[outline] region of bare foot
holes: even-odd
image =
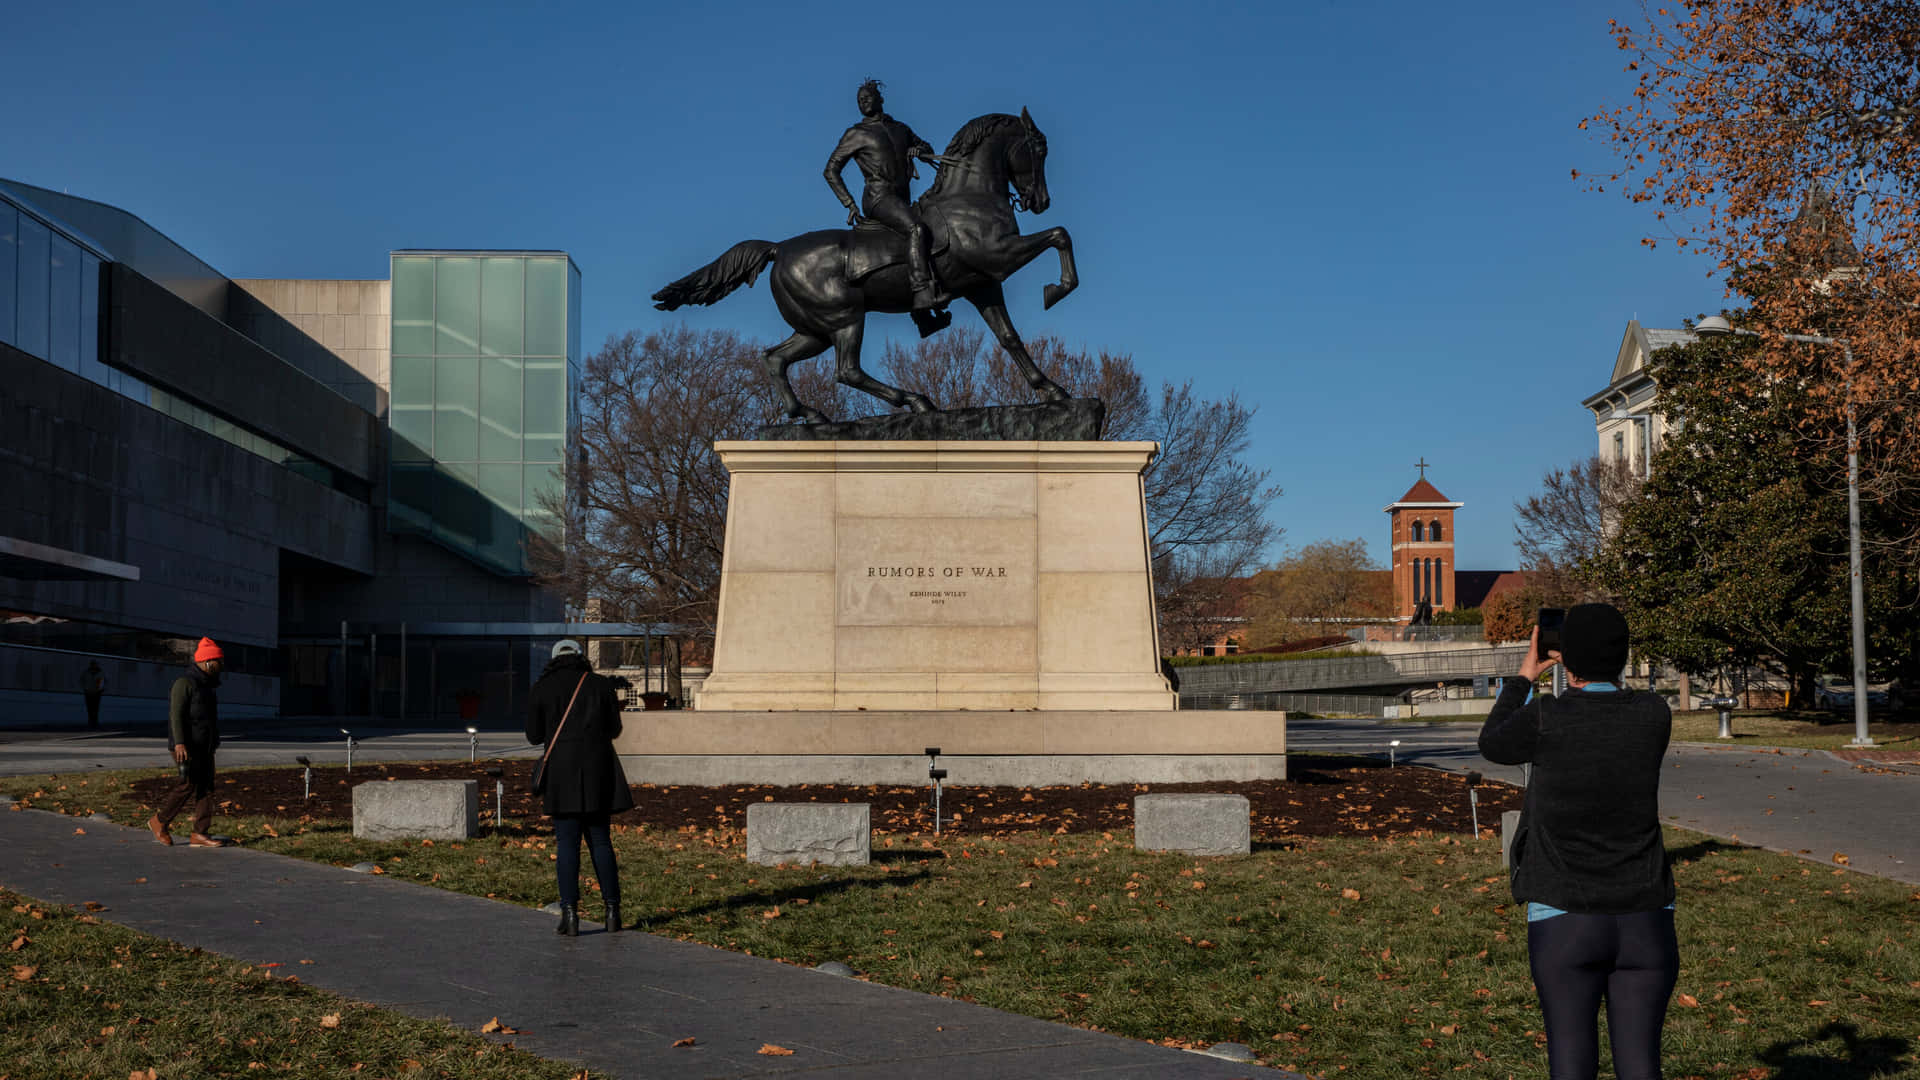
[[[156,816],[149,819],[147,826],[155,836],[157,841],[167,846],[172,846],[174,841],[167,827],[160,822]]]

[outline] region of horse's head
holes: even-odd
[[[1017,195],[1016,204],[1036,214],[1045,212],[1050,203],[1045,174],[1045,162],[1048,150],[1045,136],[1036,126],[1027,110],[1024,106],[1020,117],[1024,130],[1023,136],[1012,141],[1007,149],[1007,163],[1012,183]]]
[[[951,167],[944,167],[923,198],[936,199],[961,194],[983,194],[1006,200],[1012,187],[1011,205],[1037,213],[1047,210],[1050,200],[1045,176],[1046,140],[1024,107],[1019,117],[997,113],[980,116],[964,125],[951,141],[944,157],[959,161]]]

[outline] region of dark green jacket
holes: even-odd
[[[171,690],[168,727],[169,749],[182,743],[192,749],[211,751],[219,745],[217,688],[219,681],[218,676],[209,676],[196,665],[176,680]]]

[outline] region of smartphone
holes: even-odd
[[[1566,610],[1559,608],[1540,608],[1537,615],[1537,625],[1539,629],[1537,658],[1542,661],[1548,660],[1550,651],[1559,651],[1562,647],[1561,640],[1562,630],[1566,616]]]

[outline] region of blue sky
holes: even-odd
[[[0,15],[0,174],[129,208],[232,277],[385,277],[387,251],[405,247],[531,247],[568,249],[584,272],[584,342],[684,319],[773,341],[786,334],[762,288],[671,317],[651,309],[647,294],[745,237],[776,239],[843,220],[819,173],[868,73],[887,81],[889,109],[939,147],[971,116],[1027,106],[1049,137],[1052,208],[1026,227],[1066,226],[1074,235],[1083,287],[1050,313],[1039,304],[1053,261],[1046,257],[1008,282],[1014,320],[1024,333],[1130,353],[1151,379],[1191,379],[1208,395],[1234,391],[1260,408],[1252,456],[1287,492],[1272,511],[1290,543],[1360,536],[1384,557],[1385,505],[1412,484],[1423,455],[1434,483],[1459,502],[1459,566],[1470,570],[1512,567],[1512,503],[1537,489],[1543,471],[1594,452],[1593,425],[1578,400],[1604,385],[1627,319],[1667,327],[1724,302],[1704,259],[1641,248],[1650,212],[1569,179],[1612,166],[1606,147],[1575,124],[1631,87],[1605,25],[1632,4],[1507,2],[1449,5],[1386,0],[1268,4],[992,3],[861,6],[786,4],[45,4]],[[868,355],[912,331],[902,316],[869,322]]]

